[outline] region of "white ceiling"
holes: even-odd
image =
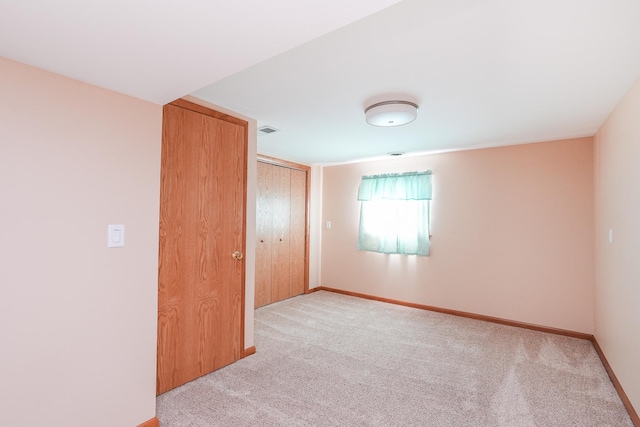
[[[0,0],[0,56],[38,67],[102,87],[160,104],[165,104],[211,83],[393,4],[399,0],[181,0]]]
[[[592,135],[640,74],[640,0],[293,0],[233,0],[183,0],[179,1],[123,0],[95,1],[69,0],[0,0],[0,55],[162,105],[187,93],[257,119],[259,125],[270,125],[282,131],[258,137],[258,149],[262,153],[304,163],[338,163],[379,156],[391,151],[416,153],[495,146]],[[398,128],[375,128],[364,123],[364,108],[373,102],[399,98],[420,104],[418,120]]]

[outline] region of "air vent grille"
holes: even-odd
[[[258,127],[258,131],[263,133],[264,134],[269,134],[274,133],[279,131],[279,130],[270,126],[263,126],[259,128]]]

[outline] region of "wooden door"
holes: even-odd
[[[263,161],[258,161],[257,224],[256,266],[256,281],[255,308],[304,293],[308,288],[308,222],[307,201],[309,168],[305,166],[263,157]]]
[[[162,393],[235,361],[241,358],[244,344],[243,328],[244,310],[244,262],[231,256],[236,251],[243,253],[245,245],[246,145],[246,122],[182,101],[177,101],[164,107],[161,174],[158,323],[157,394]]]
[[[306,198],[307,184],[307,174],[305,171],[290,169],[291,178],[290,179],[290,244],[290,292],[289,296],[293,296],[303,294],[305,290],[306,230],[306,210],[307,202]]]
[[[271,276],[272,302],[279,301],[290,297],[290,245],[290,171],[288,168],[272,166],[273,172],[273,180],[272,197],[270,211],[270,215],[272,219],[272,263]]]
[[[272,222],[271,208],[273,197],[272,193],[273,189],[273,166],[262,162],[258,162],[257,167],[257,180],[258,184],[257,191],[256,209],[257,217],[257,230],[256,235],[257,239],[256,252],[256,271],[261,273],[256,275],[255,282],[255,308],[259,307],[272,303],[272,291],[271,287],[272,277]]]

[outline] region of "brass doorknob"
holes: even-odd
[[[234,253],[233,251],[232,257],[237,260],[239,260],[243,259],[243,254],[241,252],[237,251],[235,251]]]

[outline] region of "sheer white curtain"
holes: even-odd
[[[429,232],[430,201],[432,197],[431,171],[407,173],[363,176],[359,190],[358,199],[361,203],[358,249],[391,254],[402,254],[428,256],[430,247]]]

